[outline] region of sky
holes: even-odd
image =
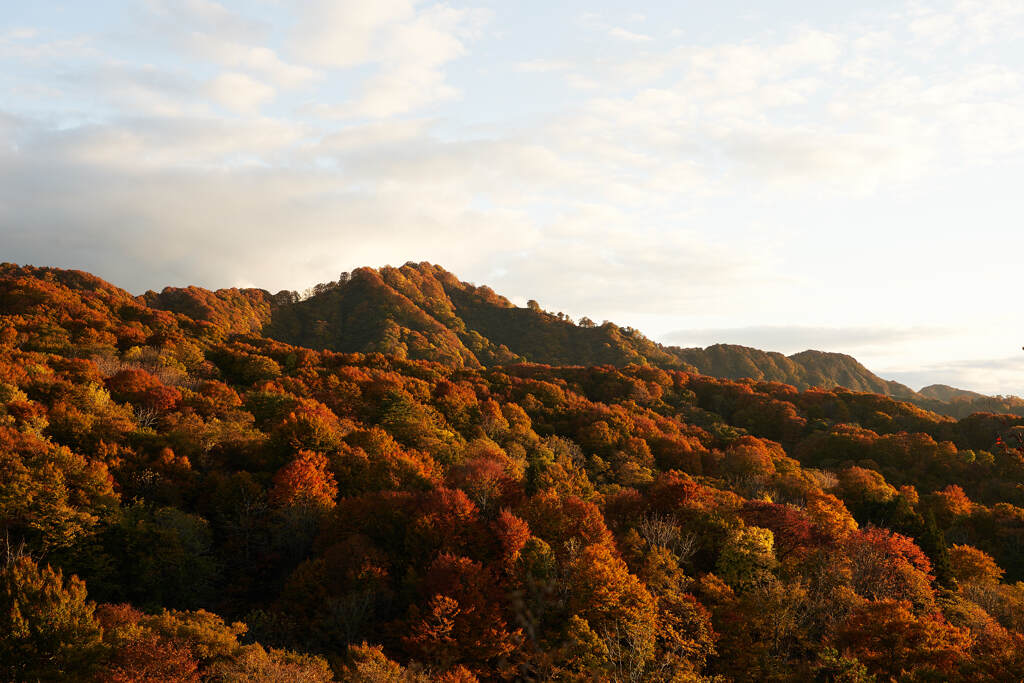
[[[4,1],[0,19],[0,261],[85,269],[135,293],[182,285],[300,290],[357,267],[429,261],[522,303],[533,298],[548,310],[636,327],[655,340],[689,347],[730,342],[790,353],[810,348],[850,353],[879,375],[914,387],[943,383],[988,393],[1024,395],[1024,319],[1019,315],[1024,236],[1021,223],[1024,168],[1024,2],[999,0],[819,2],[612,2],[341,0],[218,2],[199,0]]]

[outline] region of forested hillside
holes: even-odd
[[[251,290],[176,289],[135,297],[86,273],[0,265],[0,517],[4,558],[0,582],[0,679],[110,681],[471,681],[475,680],[744,681],[1021,680],[1024,667],[1024,417],[980,412],[956,420],[882,394],[838,388],[799,389],[781,382],[715,378],[696,373],[704,362],[730,369],[727,350],[675,350],[656,345],[633,331],[516,307],[486,288],[467,285],[434,265],[359,271],[306,297]],[[856,364],[814,352],[770,359],[781,372],[806,387],[836,368],[854,381],[870,381]]]
[[[577,322],[561,313],[548,313],[535,303],[520,309],[487,287],[463,282],[437,265],[409,263],[400,268],[362,269],[343,274],[338,281],[318,285],[303,296],[287,291],[274,295],[262,290],[218,290],[213,292],[194,287],[147,293],[142,300],[151,307],[182,313],[233,333],[254,333],[309,348],[361,353],[378,352],[401,358],[436,361],[455,367],[487,367],[526,361],[556,365],[627,365],[632,363],[692,371],[721,378],[784,382],[800,389],[841,387],[908,400],[928,409],[962,418],[976,411],[998,411],[1024,414],[1024,402],[1014,397],[991,397],[937,385],[921,395],[899,383],[881,379],[848,355],[809,350],[789,356],[736,345],[719,344],[702,349],[664,346],[651,341],[637,330],[605,321],[599,325],[585,317]]]
[[[260,290],[219,290],[212,292],[198,288],[172,289],[147,293],[143,299],[148,305],[202,319],[231,332],[257,332],[276,340],[312,348],[361,353],[378,352],[404,359],[435,361],[458,368],[474,368],[527,361],[554,364],[586,365],[642,363],[675,368],[688,367],[680,359],[636,331],[606,323],[599,326],[585,319],[575,324],[563,314],[549,314],[536,305],[520,309],[487,287],[462,282],[440,267],[425,263],[378,269],[361,268],[335,282],[318,285],[304,297],[295,292],[270,293]]]

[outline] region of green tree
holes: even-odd
[[[774,536],[770,530],[757,527],[743,527],[734,531],[725,543],[717,563],[715,573],[735,589],[743,589],[762,584],[774,577],[773,572],[777,566],[774,550]]]
[[[10,560],[0,573],[0,679],[12,681],[61,680],[83,680],[94,669],[103,653],[101,628],[94,616],[95,605],[87,601],[85,583],[73,576],[65,583],[62,573],[48,566],[41,568],[28,557]]]

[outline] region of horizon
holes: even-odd
[[[0,232],[6,261],[85,270],[131,292],[174,286],[302,289],[368,264],[429,261],[514,301],[636,328],[659,343],[681,346],[733,343],[790,355],[808,348],[851,355],[878,376],[918,388],[938,383],[987,394],[1024,395],[1024,324],[1007,310],[1024,234],[1014,225],[1016,180],[1024,166],[1024,8],[1009,2],[873,2],[840,9],[791,0],[770,9],[734,2],[699,9],[655,3],[518,3],[391,0],[371,6],[347,1],[303,4],[152,0],[81,5],[50,0],[9,9],[0,20],[3,104],[0,108]]]

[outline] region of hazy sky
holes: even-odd
[[[524,0],[437,3],[396,0],[311,2],[179,0],[67,1],[4,2],[0,18],[0,260],[86,269],[134,292],[182,284],[300,289],[358,266],[428,260],[522,302],[535,297],[546,309],[633,325],[658,340],[686,345],[737,342],[789,353],[811,347],[852,353],[877,373],[918,387],[936,381],[988,392],[1024,394],[1024,318],[1020,315],[1024,133],[1024,4],[1017,0],[938,2],[560,2]]]

